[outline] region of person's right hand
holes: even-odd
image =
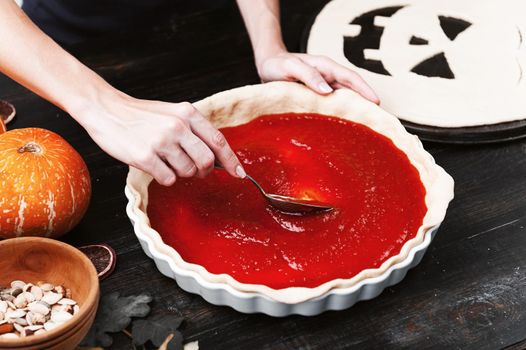
[[[70,113],[79,121],[98,145],[106,152],[117,159],[151,174],[161,185],[170,186],[176,181],[176,177],[206,176],[213,168],[216,159],[232,176],[244,178],[246,174],[240,162],[222,134],[188,102],[172,103],[136,99],[119,92],[109,94],[99,95],[97,101]]]

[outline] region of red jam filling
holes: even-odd
[[[314,215],[294,216],[282,213],[269,206],[252,183],[231,177],[223,170],[215,170],[205,179],[178,179],[174,186],[166,188],[152,182],[149,188],[148,214],[153,228],[160,233],[164,241],[175,249],[185,261],[203,266],[213,274],[229,274],[241,283],[261,284],[277,289],[289,287],[314,287],[337,278],[351,278],[363,270],[378,267],[386,260],[399,253],[404,243],[415,236],[426,212],[425,191],[417,171],[410,163],[406,155],[387,138],[362,125],[338,118],[312,114],[294,114],[264,115],[247,124],[221,129],[247,170],[268,192],[329,203],[336,207],[334,211]]]

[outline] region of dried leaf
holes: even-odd
[[[107,333],[119,332],[125,329],[131,323],[131,317],[144,317],[148,315],[150,311],[148,304],[153,299],[148,295],[141,295],[124,297],[120,297],[118,291],[110,294],[103,296],[99,304],[99,308],[93,325],[87,335],[80,345],[87,346],[97,346],[108,347],[112,345],[113,339]]]
[[[162,314],[150,318],[147,320],[134,320],[132,327],[132,335],[134,344],[140,346],[150,341],[157,347],[161,347],[169,335],[173,335],[173,337],[166,345],[166,350],[183,350],[182,342],[183,338],[181,333],[177,330],[183,321],[183,318],[169,314]]]

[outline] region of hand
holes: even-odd
[[[337,88],[348,88],[355,91],[367,99],[374,103],[379,104],[379,99],[369,85],[355,72],[337,63],[328,57],[294,53],[284,51],[261,60],[257,62],[258,73],[263,81],[277,81],[281,80],[290,81],[300,81],[313,90],[321,94],[326,94],[330,93]]]
[[[244,178],[246,175],[237,157],[221,133],[189,103],[170,103],[137,99],[116,91],[111,93],[101,94],[96,103],[90,103],[88,107],[72,112],[85,128],[96,143],[111,156],[150,174],[161,184],[167,186],[172,185],[176,180],[176,176],[185,177],[199,176],[204,177],[213,169],[216,158],[232,176]]]

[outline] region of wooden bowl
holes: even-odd
[[[94,320],[100,295],[98,278],[96,270],[92,263],[81,251],[63,242],[41,237],[21,237],[0,241],[0,286],[8,286],[11,281],[18,280],[34,283],[41,281],[63,286],[71,289],[73,299],[77,301],[80,311],[70,320],[48,332],[19,339],[9,339],[0,340],[0,350],[9,349],[22,349],[27,350],[48,349],[65,350],[74,349],[86,335]]]

